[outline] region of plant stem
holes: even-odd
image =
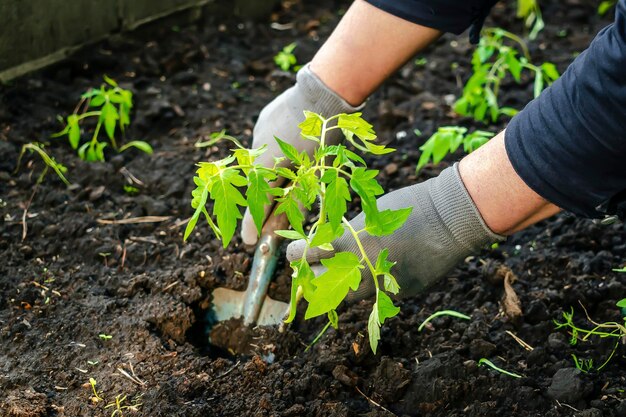
[[[316,344],[319,340],[325,333],[328,329],[330,327],[331,323],[329,320],[324,327],[317,335],[311,343],[306,347],[305,352],[309,350],[312,346]]]
[[[349,230],[356,242],[360,252],[370,271],[375,284],[375,288],[379,291],[379,284],[376,275],[376,271],[369,258],[365,250],[359,237],[358,236],[358,232],[356,231],[345,217],[343,217],[342,221],[346,228]]]

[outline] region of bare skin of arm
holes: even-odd
[[[409,59],[440,36],[440,31],[406,21],[381,10],[361,0],[356,0],[348,10],[330,37],[316,54],[310,64],[311,70],[332,90],[353,106],[359,106],[386,79]]]
[[[463,158],[459,165],[459,171],[464,184],[488,227],[497,234],[509,235],[525,228],[539,221],[558,213],[561,209],[544,199],[527,186],[517,174],[511,164],[505,149],[505,131],[503,131],[479,149]]]
[[[355,0],[331,36],[311,61],[311,70],[330,88],[352,105],[360,105],[386,79],[409,59],[440,36],[440,31],[409,22],[385,12],[361,0]],[[485,145],[462,160],[459,167],[463,182],[487,225],[496,233],[508,235],[525,228],[560,211],[558,207],[545,200],[526,185],[513,168],[505,151],[503,131]]]

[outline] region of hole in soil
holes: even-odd
[[[196,320],[186,332],[186,337],[187,341],[197,348],[200,354],[211,357],[213,359],[221,357],[226,358],[232,358],[236,356],[227,349],[222,346],[211,343],[211,331],[217,323],[217,322],[211,309],[203,308],[200,302],[190,306],[194,313]]]

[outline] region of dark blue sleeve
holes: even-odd
[[[492,7],[499,0],[366,0],[367,2],[380,9],[408,21],[445,32],[460,34],[471,26],[470,33],[470,40],[473,44],[478,42],[480,31],[485,19]]]
[[[577,57],[561,77],[513,118],[506,130],[505,138],[506,150],[513,167],[526,184],[545,199],[568,211],[587,217],[599,217],[603,214],[626,214],[626,89],[626,0],[621,0],[617,3],[615,22],[599,32],[587,49]]]

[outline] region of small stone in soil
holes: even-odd
[[[552,382],[548,390],[548,395],[553,399],[571,404],[575,404],[589,393],[591,387],[581,378],[581,371],[575,368],[563,368],[558,370],[552,378]]]

